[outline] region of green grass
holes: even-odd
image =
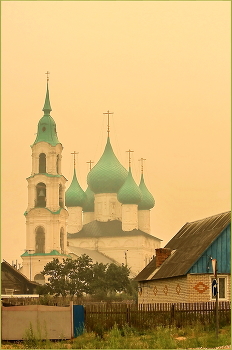
[[[3,349],[12,349],[16,348],[27,349],[170,349],[205,348],[213,348],[218,346],[229,345],[231,344],[231,330],[230,326],[225,326],[220,329],[218,338],[216,338],[215,331],[211,326],[203,326],[197,323],[194,328],[187,327],[179,329],[180,328],[158,327],[152,330],[140,331],[126,325],[120,328],[116,325],[109,331],[89,332],[85,332],[80,336],[71,340],[63,341],[52,341],[39,339],[38,335],[36,336],[32,329],[28,330],[27,336],[23,342],[2,342],[1,347]]]

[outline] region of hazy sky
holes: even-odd
[[[10,262],[19,259],[25,248],[26,230],[24,212],[27,207],[27,179],[31,174],[31,148],[36,136],[38,120],[42,117],[46,88],[46,70],[50,71],[49,87],[52,110],[51,114],[56,122],[58,137],[63,146],[62,173],[68,180],[67,189],[73,174],[73,160],[71,152],[78,151],[77,172],[80,184],[85,191],[87,186],[86,179],[89,167],[86,162],[91,159],[96,163],[104,150],[107,134],[107,117],[102,114],[108,110],[115,113],[111,119],[111,142],[116,155],[124,166],[128,168],[128,149],[132,149],[132,173],[138,184],[140,176],[140,157],[145,158],[144,175],[147,186],[155,198],[156,204],[151,213],[152,234],[163,239],[163,247],[185,223],[230,210],[230,42],[230,1],[94,1],[2,1],[2,196],[2,258]]]

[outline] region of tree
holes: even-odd
[[[125,292],[131,293],[131,282],[129,278],[130,271],[128,267],[123,265],[119,266],[113,263],[109,264],[95,263],[94,265],[91,258],[85,254],[84,254],[76,259],[66,258],[60,263],[58,259],[54,259],[45,266],[42,274],[48,276],[48,283],[40,287],[38,291],[41,294],[49,294],[67,296],[65,295],[78,296],[82,296],[84,293],[92,295],[105,295],[124,291]]]
[[[92,267],[92,259],[84,253],[83,255],[74,260],[70,258],[64,259],[62,263],[57,259],[53,259],[53,261],[47,263],[42,272],[43,275],[49,276],[48,281],[45,285],[40,288],[40,294],[55,294],[56,296],[60,295],[64,296],[69,295],[73,296],[74,295],[80,296],[84,293],[89,293],[90,289],[90,282],[93,278]]]

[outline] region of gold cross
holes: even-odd
[[[141,158],[138,160],[141,161],[141,172],[143,175],[143,161],[147,159]]]
[[[108,116],[108,129],[107,127],[108,137],[109,135],[110,130],[109,125],[109,115],[111,114],[115,114],[113,112],[109,112],[109,110],[106,112],[102,114],[107,114]]]
[[[73,153],[70,153],[74,155],[74,168],[75,166],[75,154],[76,156],[79,152],[74,151]]]
[[[91,166],[92,163],[94,163],[94,161],[90,161],[92,160],[89,161],[85,163],[89,163],[90,165],[90,171],[92,167]]]
[[[50,73],[48,70],[45,74],[47,75],[47,83],[49,80],[49,76],[48,76]]]
[[[125,152],[129,152],[129,168],[131,165],[131,158],[130,153],[133,152],[135,152],[129,149],[129,150]]]

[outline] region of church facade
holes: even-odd
[[[101,157],[94,167],[90,169],[87,179],[87,188],[85,192],[79,184],[76,173],[74,157],[74,169],[72,182],[65,193],[66,178],[61,173],[62,145],[58,139],[55,121],[50,115],[51,110],[48,83],[43,111],[45,115],[39,120],[36,139],[32,146],[32,169],[31,176],[27,178],[28,184],[28,206],[25,213],[26,223],[26,246],[25,253],[21,256],[23,260],[22,273],[31,279],[44,284],[44,279],[41,273],[45,264],[55,258],[63,259],[69,256],[74,258],[84,253],[90,256],[94,262],[124,264],[131,268],[131,276],[135,275],[145,267],[153,257],[155,250],[160,247],[161,240],[151,234],[150,221],[150,211],[154,206],[155,202],[145,183],[142,164],[141,171],[141,178],[139,186],[134,180],[132,173],[129,149],[129,165],[128,170],[123,167],[117,158],[112,147],[109,134],[109,123],[106,145]]]

